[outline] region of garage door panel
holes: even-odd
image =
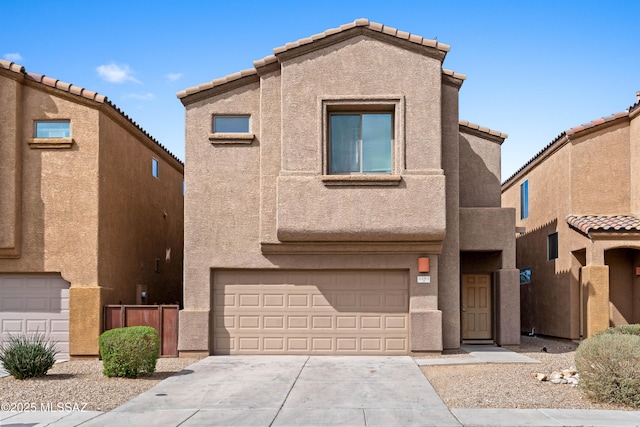
[[[60,358],[67,358],[69,349],[69,284],[58,274],[0,274],[0,340],[6,340],[10,334],[16,335],[29,332],[39,332],[44,334],[46,338],[56,342]]]
[[[213,345],[215,354],[241,354],[245,353],[288,354],[406,354],[408,350],[408,294],[407,271],[381,271],[284,271],[216,272],[214,279],[213,305],[214,309]]]

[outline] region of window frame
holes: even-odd
[[[558,232],[554,232],[547,236],[547,261],[551,261],[559,258],[559,241]]]
[[[34,139],[58,139],[62,140],[67,139],[71,139],[71,120],[67,119],[50,119],[52,120],[46,119],[48,120],[33,120],[34,127],[33,131]],[[50,135],[42,136],[38,134],[38,125],[46,123],[52,124],[55,123],[68,124],[68,134],[63,136],[52,136]]]
[[[348,110],[343,111],[339,110],[333,111],[329,111],[327,115],[327,123],[328,127],[327,132],[327,142],[326,146],[327,154],[326,174],[334,176],[355,175],[361,176],[366,175],[372,176],[379,175],[392,175],[394,162],[394,128],[395,118],[393,110],[385,109],[359,110],[354,111]],[[388,115],[390,119],[389,152],[389,171],[374,171],[368,172],[363,170],[365,162],[363,154],[363,133],[364,135],[363,123],[365,115]],[[333,134],[332,125],[332,118],[338,116],[359,116],[359,137],[357,142],[358,146],[358,171],[350,171],[332,172],[333,148],[334,145],[332,139]]]
[[[529,192],[528,179],[521,183],[520,188],[520,218],[521,220],[525,219],[529,217]]]
[[[246,134],[250,133],[251,127],[251,115],[247,114],[212,114],[212,132],[215,134]],[[246,119],[246,130],[236,131],[225,130],[221,131],[216,128],[216,119]]]
[[[159,160],[154,157],[152,157],[152,176],[157,179],[159,179]]]
[[[31,149],[68,149],[72,147],[74,143],[74,139],[72,137],[72,130],[71,119],[52,119],[46,118],[44,119],[33,119],[32,136],[31,138],[27,138],[27,143]],[[63,136],[61,137],[48,135],[46,136],[38,136],[38,124],[43,123],[52,123],[50,122],[59,123],[68,123],[68,136]]]
[[[216,145],[219,144],[252,144],[255,138],[255,134],[251,130],[254,125],[254,121],[252,115],[248,113],[211,113],[210,132],[211,132],[208,137],[212,144]],[[240,117],[248,119],[247,128],[247,132],[220,132],[216,130],[216,118],[237,118],[241,118]]]

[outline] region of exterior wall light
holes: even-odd
[[[430,267],[430,259],[427,257],[419,257],[418,260],[418,272],[421,273],[429,273]]]

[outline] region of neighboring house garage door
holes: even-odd
[[[408,273],[400,270],[322,271],[299,270],[295,271],[236,270],[232,271],[218,271],[214,273],[213,314],[213,332],[214,354],[408,354]]]
[[[51,275],[22,274],[18,275],[0,274],[0,340],[6,340],[9,334],[16,335],[21,333],[38,331],[58,343],[59,354],[58,358],[68,358],[69,346],[69,284],[59,274]]]

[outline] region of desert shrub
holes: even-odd
[[[600,333],[611,334],[620,334],[635,335],[640,336],[640,324],[630,324],[628,325],[622,325],[614,327],[610,327]]]
[[[0,361],[7,372],[14,377],[21,380],[31,378],[44,376],[55,363],[55,357],[58,352],[55,342],[45,338],[45,335],[38,332],[33,333],[16,335],[9,335],[8,340],[0,343]]]
[[[575,359],[580,378],[579,386],[589,398],[598,402],[628,405],[636,407],[640,406],[640,336],[623,333],[603,333],[594,336],[582,342],[576,352]]]
[[[146,326],[133,326],[135,327],[118,328],[106,331],[99,338],[100,355],[103,362],[103,374],[110,377],[119,377],[134,378],[155,372],[156,364],[160,348],[160,339],[154,328]]]

